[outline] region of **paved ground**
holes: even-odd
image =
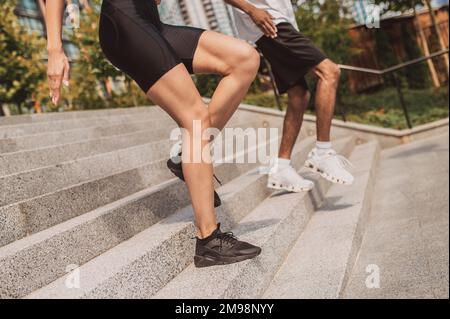
[[[344,298],[449,298],[449,135],[445,135],[403,146],[383,152],[373,203],[373,209],[357,261],[344,294]],[[369,275],[365,268],[369,265],[378,265],[380,272],[380,287],[371,289],[366,288],[366,279]],[[375,275],[376,267],[369,269]]]

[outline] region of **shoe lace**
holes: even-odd
[[[237,237],[235,236],[233,232],[224,232],[220,234],[219,233],[218,237],[220,241],[220,249],[222,249],[224,243],[227,243],[232,244],[232,245],[238,241]]]
[[[220,186],[222,186],[222,183],[216,175],[214,174],[213,176],[215,180],[219,183]]]
[[[344,168],[348,166],[354,168],[354,165],[345,157],[341,155],[337,155],[336,152],[334,155],[338,161],[339,165]]]

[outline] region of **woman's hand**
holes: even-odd
[[[161,1],[162,0],[155,0],[156,4],[159,5],[160,5]]]
[[[48,61],[47,72],[50,90],[50,96],[54,104],[57,105],[60,99],[61,83],[68,87],[69,85],[69,79],[70,65],[67,57],[64,52],[62,48],[60,49],[52,50],[48,50]]]
[[[254,7],[249,11],[249,14],[252,19],[257,26],[261,29],[264,34],[268,37],[274,38],[277,37],[277,29],[273,21],[273,17],[267,12],[264,10]]]

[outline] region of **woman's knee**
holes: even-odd
[[[194,107],[189,111],[187,112],[181,124],[185,129],[189,131],[194,131],[195,127],[200,125],[201,132],[211,127],[211,123],[209,111],[203,103],[198,103],[198,105]]]
[[[244,43],[236,48],[232,58],[229,63],[228,68],[228,73],[239,73],[243,75],[247,75],[253,78],[257,73],[259,69],[260,63],[260,56],[258,52],[250,44]]]

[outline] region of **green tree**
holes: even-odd
[[[403,73],[410,88],[424,88],[429,86],[429,75],[425,64],[419,64],[405,69]],[[409,25],[403,23],[401,26],[402,37],[406,55],[406,60],[411,60],[423,56],[424,54],[415,39],[415,33]],[[377,51],[382,59],[383,67],[389,67],[401,62],[393,51],[390,45],[386,45],[383,41],[388,41],[390,44],[389,36],[383,32],[376,32],[377,44]],[[376,0],[376,4],[381,4],[384,12],[393,11],[404,13],[405,12],[412,11],[417,20],[417,14],[416,7],[422,4],[422,0],[398,0],[394,1]],[[384,56],[387,59],[383,59]]]
[[[348,30],[353,21],[349,19],[349,15],[346,11],[347,6],[344,5],[345,0],[332,0],[328,1],[316,0],[305,0],[299,4],[296,16],[301,32],[313,40],[314,44],[319,48],[333,61],[340,64],[351,64],[352,60],[360,53],[360,49],[354,47],[350,36]],[[348,90],[347,82],[347,74],[345,71],[342,75],[338,92],[337,103],[337,112],[343,112],[341,101],[343,95],[347,94]],[[309,79],[309,85],[313,92],[315,90],[316,82]],[[315,103],[313,100],[311,106]]]
[[[375,3],[383,5],[385,11],[394,11],[403,12],[413,10],[414,14],[417,15],[416,8],[419,6],[425,6],[429,11],[430,18],[432,23],[432,30],[434,35],[433,44],[443,50],[447,49],[445,44],[434,12],[430,0],[397,0],[393,1],[381,0],[375,0]],[[447,60],[446,64],[448,70],[448,56],[444,55],[442,59]]]
[[[347,17],[343,0],[333,0],[329,1],[313,0],[305,0],[297,7],[296,16],[301,32],[311,38],[318,47],[331,59],[337,63],[349,63],[360,51],[353,47],[351,38],[348,32],[348,28],[352,22]]]
[[[22,107],[38,92],[45,77],[45,65],[43,61],[43,54],[45,46],[44,41],[40,35],[26,30],[21,25],[18,18],[14,12],[17,1],[11,0],[3,0],[0,14],[0,105],[7,104],[11,104],[16,105],[20,113],[22,112]]]

